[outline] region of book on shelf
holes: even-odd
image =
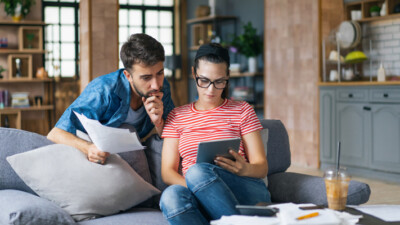
[[[14,107],[28,107],[30,106],[29,101],[29,93],[27,92],[14,92],[13,94],[12,92],[12,97],[11,106]]]
[[[9,101],[10,103],[9,98],[9,91],[7,90],[0,90],[0,109],[7,107],[8,107],[10,106]]]

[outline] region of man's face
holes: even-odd
[[[125,75],[129,81],[132,89],[135,94],[139,96],[147,98],[157,93],[162,91],[163,86],[164,74],[164,69],[163,62],[161,61],[152,66],[147,66],[141,63],[139,64],[134,64],[130,70],[124,70]]]

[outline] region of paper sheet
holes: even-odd
[[[127,129],[123,129],[110,127],[103,125],[97,120],[90,119],[83,115],[76,112],[74,112],[77,117],[87,132],[90,138],[96,146],[96,147],[105,152],[114,153],[119,153],[124,152],[144,149],[144,146],[140,142],[135,132],[131,132]]]
[[[365,205],[361,206],[348,206],[354,208],[364,213],[371,215],[387,222],[399,222],[400,220],[400,205]]]
[[[232,216],[222,216],[221,219],[211,221],[210,225],[278,225],[280,224],[280,220],[278,218],[274,217],[266,217],[250,216],[238,215],[234,215]]]

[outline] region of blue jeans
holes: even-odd
[[[185,224],[198,225],[209,224],[209,220],[219,219],[222,215],[230,215],[239,214],[235,207],[237,204],[248,205],[254,205],[260,202],[271,202],[269,192],[263,180],[255,178],[238,176],[218,166],[206,163],[200,163],[190,167],[185,177],[188,188],[178,185],[169,186],[162,194],[160,202],[160,207],[169,224]]]

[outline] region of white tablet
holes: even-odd
[[[197,157],[196,163],[200,163],[204,162],[213,164],[216,156],[221,156],[234,160],[233,156],[229,153],[229,149],[231,149],[237,152],[238,152],[240,145],[241,138],[231,138],[229,139],[224,139],[202,142],[200,142],[198,146]]]

